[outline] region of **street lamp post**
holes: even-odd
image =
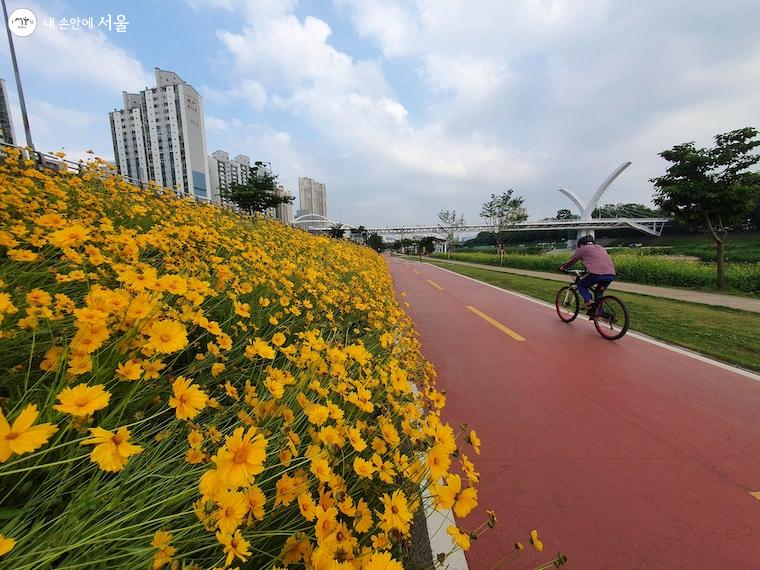
[[[27,146],[31,148],[33,157],[36,162],[36,153],[34,149],[28,117],[25,102],[15,50],[9,23],[9,18],[5,0],[1,0],[2,4],[6,30],[8,37],[10,52],[14,70],[19,99],[22,115],[25,131]]]

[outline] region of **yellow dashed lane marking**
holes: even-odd
[[[511,329],[502,324],[491,317],[472,306],[467,306],[468,309],[489,323],[509,336],[515,340],[521,342],[526,340],[526,339]]]
[[[754,492],[749,492],[750,494],[751,495],[757,499],[760,500],[760,491],[756,491]]]
[[[443,287],[442,287],[436,283],[431,280],[427,280],[432,286],[439,290],[443,290]]]

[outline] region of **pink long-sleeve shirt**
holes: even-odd
[[[580,260],[586,268],[589,273],[604,275],[608,274],[612,275],[616,274],[614,263],[604,247],[596,244],[588,244],[580,247],[569,261],[562,265],[563,269],[571,266],[576,262]]]

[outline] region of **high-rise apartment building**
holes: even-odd
[[[10,106],[6,88],[6,82],[2,79],[0,79],[0,142],[13,145],[17,144],[10,111]]]
[[[293,206],[292,201],[279,204],[279,205],[274,208],[273,216],[278,219],[286,223],[291,223],[293,220]],[[289,198],[293,198],[293,195],[288,192],[282,185],[278,185],[276,191],[277,195]]]
[[[215,203],[222,203],[221,193],[229,189],[232,184],[245,184],[249,179],[251,175],[250,157],[243,155],[237,155],[234,159],[230,160],[229,153],[221,150],[215,150],[208,158],[208,165],[210,181],[210,199]]]
[[[118,171],[124,176],[143,182],[151,180],[162,186],[175,189],[179,193],[205,199],[211,199],[208,161],[207,157],[202,99],[198,92],[175,73],[155,68],[156,88],[147,88],[138,94],[123,92],[124,109],[109,113],[115,158]]]
[[[299,177],[298,181],[299,185],[299,206],[298,215],[310,214],[314,214],[327,217],[327,210],[326,189],[324,184],[307,177]]]

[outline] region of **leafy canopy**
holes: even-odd
[[[715,239],[725,235],[730,227],[737,224],[756,207],[760,194],[760,174],[749,169],[760,161],[760,155],[755,151],[760,144],[757,130],[751,126],[715,136],[715,146],[711,148],[697,148],[693,142],[683,143],[660,153],[661,157],[671,163],[664,176],[651,179],[656,189],[654,203],[664,212],[685,223],[703,227]]]
[[[252,169],[251,176],[244,184],[234,183],[229,188],[220,192],[223,198],[236,204],[243,210],[249,212],[263,212],[284,203],[291,203],[295,197],[277,194],[278,176],[263,169]]]

